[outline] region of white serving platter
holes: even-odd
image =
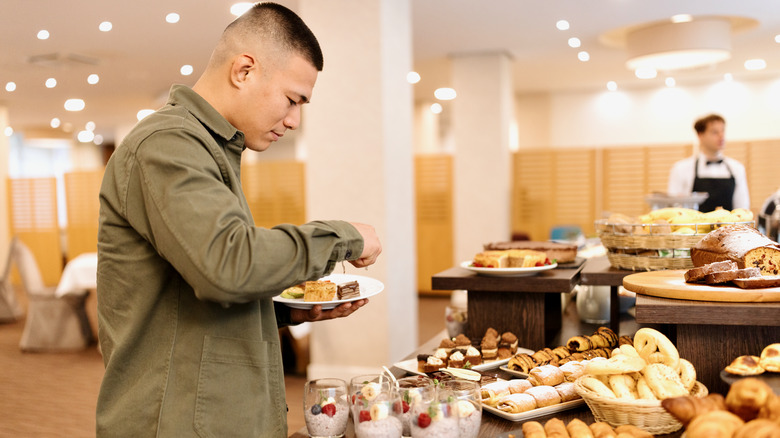
[[[384,284],[378,280],[368,277],[358,275],[346,274],[333,274],[318,279],[322,281],[330,281],[336,284],[341,284],[352,281],[358,281],[360,292],[360,296],[348,299],[327,301],[306,301],[302,298],[296,299],[283,298],[280,296],[273,297],[273,301],[285,304],[289,307],[299,309],[309,309],[315,305],[322,305],[323,310],[327,310],[332,309],[342,304],[370,297],[376,295],[384,290]]]
[[[540,272],[556,268],[558,263],[553,263],[549,265],[535,267],[519,268],[494,268],[476,267],[472,266],[472,261],[465,261],[460,263],[460,267],[476,273],[480,275],[491,276],[514,276],[518,277],[535,275]]]

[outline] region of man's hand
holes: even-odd
[[[293,323],[311,322],[339,318],[349,316],[361,307],[362,307],[370,301],[366,298],[342,304],[332,309],[323,311],[321,305],[315,305],[310,309],[291,309],[291,319]]]
[[[375,263],[377,258],[382,251],[382,247],[374,228],[370,225],[359,223],[349,223],[354,226],[361,235],[364,241],[364,245],[362,254],[358,259],[348,261],[354,266],[359,268],[366,267]]]

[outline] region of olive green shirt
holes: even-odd
[[[174,85],[166,106],[139,122],[109,159],[100,193],[100,216],[97,282],[99,337],[106,367],[97,405],[97,437],[287,437],[283,367],[277,326],[289,323],[289,308],[276,308],[271,298],[295,283],[329,274],[337,262],[359,258],[364,245],[355,227],[343,221],[322,221],[263,229],[255,226],[240,185],[240,160],[244,145],[244,136],[195,92],[184,86]]]

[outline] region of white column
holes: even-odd
[[[457,96],[450,106],[452,110],[452,131],[454,143],[454,217],[455,263],[471,259],[474,254],[482,250],[482,245],[487,242],[508,240],[511,236],[511,182],[510,178],[511,160],[509,141],[514,101],[512,86],[510,57],[503,53],[482,53],[456,56],[452,59],[453,88],[457,91]]]
[[[317,323],[312,327],[310,378],[329,376],[347,378],[368,371],[377,372],[413,351],[417,343],[417,305],[413,191],[412,122],[412,90],[405,78],[411,67],[411,24],[409,0],[299,0],[299,12],[318,38],[324,54],[324,68],[314,89],[312,103],[307,105],[302,120],[301,138],[307,159],[307,208],[309,219],[340,219],[368,223],[376,227],[384,248],[378,263],[365,270],[357,270],[346,264],[346,272],[377,278],[385,284],[385,291],[371,299],[370,304],[348,318]],[[340,265],[335,272],[343,271]]]

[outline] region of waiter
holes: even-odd
[[[668,185],[668,194],[674,196],[687,196],[694,192],[705,192],[709,194],[708,198],[698,207],[701,212],[708,212],[720,207],[729,210],[740,208],[749,209],[750,203],[745,168],[740,162],[723,154],[725,147],[725,119],[718,114],[711,114],[696,121],[694,126],[699,142],[699,152],[691,157],[686,158],[675,163],[670,173]]]

